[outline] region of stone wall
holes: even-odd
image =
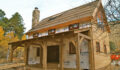
[[[64,42],[63,43],[64,43],[64,68],[76,68],[76,54],[69,54],[69,42],[73,39],[72,37],[68,39],[64,39]],[[38,57],[36,56],[36,48],[37,48],[37,46],[33,46],[34,45],[30,46],[30,52],[29,52],[29,64],[38,64],[40,62],[40,57]],[[82,60],[82,62],[86,63],[84,61],[87,61],[88,62],[88,64],[86,64],[84,65],[84,64],[81,64],[82,67],[81,68],[83,67],[84,69],[86,66],[85,65],[87,65],[87,68],[89,68],[89,55],[87,55],[87,57],[84,58],[84,57],[82,57],[82,54],[80,58]],[[88,43],[85,43],[87,41],[85,40],[82,42],[82,46],[85,47],[85,46],[88,47]],[[54,42],[49,42],[47,43],[48,46],[51,46],[51,45],[58,45],[57,43],[54,43]],[[86,48],[83,48],[83,51],[85,51]],[[88,48],[87,48],[87,51],[88,51]],[[87,58],[86,60],[85,58]],[[52,57],[52,56],[51,56]],[[84,67],[83,66],[84,66]]]
[[[29,49],[30,51],[29,52],[29,56],[28,63],[31,64],[39,64],[40,62],[40,57],[37,57],[36,53],[37,55],[36,49],[37,51],[37,46],[31,45]],[[39,47],[39,46],[38,45],[38,47]]]

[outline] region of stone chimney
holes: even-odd
[[[32,14],[32,28],[38,24],[39,24],[40,12],[36,6]]]

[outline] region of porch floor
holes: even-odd
[[[47,65],[47,69],[46,70],[60,70],[59,67],[60,66],[56,63],[48,63]],[[39,65],[41,64],[38,64],[34,65],[30,65],[25,67],[26,69],[27,70],[44,70],[46,69],[44,69]],[[75,70],[77,69],[66,68],[63,70]]]

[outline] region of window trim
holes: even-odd
[[[96,52],[100,53],[101,51],[100,46],[100,42],[96,42]],[[99,47],[98,48],[97,43],[99,43]],[[99,49],[99,50],[98,51],[98,49]]]
[[[107,47],[104,43],[104,53],[107,54]]]
[[[76,49],[73,43],[71,42],[69,42],[69,54],[76,54]]]
[[[56,29],[52,29],[48,30],[48,35],[54,35],[56,33]],[[51,32],[51,30],[54,30],[54,32]]]
[[[35,38],[39,37],[39,33],[34,33],[33,36],[33,38]]]
[[[79,29],[79,23],[77,23],[69,25],[69,30]],[[76,25],[77,25],[77,27],[73,27]]]

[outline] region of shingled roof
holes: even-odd
[[[54,15],[46,18],[40,21],[38,25],[34,26],[32,29],[27,32],[27,33],[32,32],[38,30],[39,30],[53,26],[60,24],[62,24],[69,21],[78,19],[89,16],[92,16],[94,9],[97,7],[98,1],[93,1],[95,2],[91,2],[87,4],[74,8],[60,13]]]

